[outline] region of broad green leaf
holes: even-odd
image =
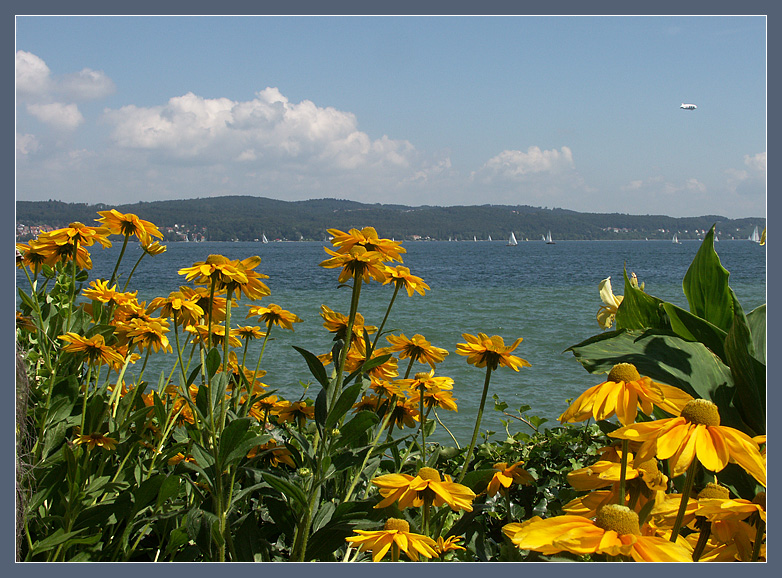
[[[315,378],[324,388],[328,388],[329,384],[329,380],[324,367],[320,360],[315,355],[308,351],[296,346],[292,347],[301,354],[305,359],[310,370],[310,371]]]
[[[307,499],[304,493],[299,487],[284,479],[270,473],[262,473],[263,479],[271,486],[281,493],[294,508],[296,511],[301,512],[308,508]]]
[[[316,398],[314,406],[314,415],[316,424],[319,428],[323,428],[326,421],[328,410],[328,395],[326,387],[322,387]]]
[[[697,341],[702,343],[718,356],[726,364],[724,348],[724,341],[726,336],[726,332],[701,318],[681,308],[666,302],[663,307],[668,315],[671,327],[676,334],[688,341]]]
[[[765,365],[766,361],[766,305],[763,304],[746,315],[747,322],[751,333],[754,350],[754,355],[757,360]]]
[[[331,428],[341,419],[354,404],[364,385],[360,379],[359,381],[343,390],[327,417],[325,423],[325,428]]]
[[[352,418],[352,419],[341,426],[340,431],[340,437],[336,439],[333,445],[335,449],[351,444],[369,429],[380,421],[378,415],[371,411],[361,411]]]
[[[625,270],[624,275],[624,296],[616,315],[616,323],[617,329],[623,329],[634,330],[650,328],[659,329],[667,329],[668,327],[661,310],[662,300],[652,296],[639,289],[632,286]]]
[[[47,551],[66,542],[85,530],[86,528],[71,532],[66,532],[61,528],[59,528],[49,536],[40,541],[34,543],[29,556],[34,556]]]
[[[251,418],[239,418],[232,421],[223,429],[220,435],[218,450],[218,458],[220,461],[220,469],[224,467],[226,457],[243,439],[251,424]]]
[[[231,465],[234,463],[238,462],[246,456],[252,448],[262,445],[267,442],[268,442],[271,437],[270,435],[254,435],[253,432],[247,432],[241,441],[224,459],[223,466]]]
[[[160,488],[157,498],[155,510],[159,510],[165,503],[169,499],[177,495],[180,487],[180,479],[178,475],[169,475],[164,480]]]
[[[213,347],[207,354],[205,363],[207,371],[207,374],[210,379],[214,376],[219,368],[221,361],[220,353],[217,347]]]
[[[740,306],[736,300],[734,306],[734,321],[725,341],[725,350],[736,386],[736,391],[734,403],[747,425],[754,430],[749,435],[758,435],[766,432],[766,366],[756,359],[749,326]]]
[[[688,301],[691,313],[706,320],[726,332],[730,329],[733,319],[733,293],[728,284],[729,273],[722,265],[713,245],[714,227],[713,225],[703,241],[683,280],[683,289]]]

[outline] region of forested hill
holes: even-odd
[[[538,240],[550,230],[555,240],[647,239],[669,239],[676,232],[680,239],[693,239],[716,223],[718,234],[727,240],[732,237],[746,239],[756,225],[761,229],[765,226],[765,218],[729,219],[714,215],[680,218],[657,215],[600,214],[526,206],[504,206],[494,205],[445,207],[366,204],[345,200],[325,199],[290,202],[250,196],[226,196],[183,200],[160,201],[108,206],[102,204],[66,203],[58,201],[17,201],[16,220],[18,226],[48,225],[57,229],[75,221],[93,225],[99,210],[116,209],[123,213],[132,213],[157,225],[166,235],[166,241],[178,240],[184,232],[202,234],[207,241],[256,240],[264,234],[271,240],[324,240],[328,228],[346,229],[373,225],[381,236],[399,240],[419,238],[471,240],[475,238],[482,240],[490,235],[494,240],[507,239],[512,230],[518,239]]]

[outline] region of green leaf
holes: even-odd
[[[355,403],[358,396],[364,387],[363,381],[359,380],[354,384],[344,389],[325,420],[325,428],[332,428],[347,412]]]
[[[746,315],[746,318],[750,331],[754,348],[754,357],[761,363],[766,364],[766,305],[763,304]]]
[[[723,362],[727,363],[725,356],[724,345],[726,332],[705,320],[696,316],[689,312],[670,303],[665,302],[663,306],[670,320],[671,327],[676,334],[688,341],[694,341],[701,342],[718,356]]]
[[[379,423],[380,419],[374,412],[364,410],[355,415],[352,419],[341,426],[340,431],[340,437],[334,442],[333,447],[336,449],[351,444],[366,432],[370,428]]]
[[[307,499],[302,490],[297,486],[282,478],[269,473],[262,473],[263,478],[268,484],[281,493],[294,508],[297,512],[302,512],[308,508]]]
[[[314,415],[317,426],[321,429],[323,428],[326,420],[327,414],[328,397],[327,388],[322,387],[315,401],[314,408]]]
[[[714,233],[714,226],[712,226],[703,241],[683,280],[683,289],[688,301],[691,313],[707,321],[726,332],[730,329],[733,319],[733,306],[734,298],[733,293],[728,284],[729,272],[722,266],[719,258],[714,249],[713,237]]]
[[[207,374],[210,379],[215,375],[221,363],[221,359],[219,351],[217,347],[213,347],[207,354],[205,363],[207,371]]]
[[[155,510],[159,510],[165,503],[169,499],[177,495],[180,487],[180,479],[178,475],[169,475],[162,482],[157,498]]]
[[[226,456],[231,453],[234,449],[243,439],[251,424],[251,418],[240,418],[232,421],[223,429],[220,435],[218,450],[218,460],[220,461],[219,468],[224,470]]]
[[[734,300],[734,321],[725,341],[725,351],[733,376],[736,386],[734,404],[745,422],[753,431],[748,433],[752,435],[759,435],[766,432],[766,366],[756,359],[752,338],[747,320],[738,302]]]
[[[663,301],[646,293],[639,289],[632,286],[625,270],[624,275],[624,294],[622,302],[617,310],[616,319],[617,329],[635,330],[648,328],[667,329],[668,325],[662,314],[661,306]]]
[[[61,528],[59,528],[49,536],[44,539],[33,544],[33,546],[29,554],[30,557],[32,557],[52,549],[67,542],[72,538],[85,530],[86,528],[70,532],[66,532]]]
[[[616,363],[633,363],[641,375],[646,375],[659,382],[678,387],[696,397],[711,399],[718,388],[733,387],[733,379],[729,368],[701,343],[686,341],[668,332],[648,330],[644,332],[619,330],[597,335],[569,348],[589,373],[608,373]]]
[[[310,371],[315,378],[324,388],[328,388],[329,384],[329,380],[324,367],[320,360],[315,355],[308,351],[296,346],[292,347],[301,354],[305,359],[310,370]]]

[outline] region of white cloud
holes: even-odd
[[[499,180],[521,181],[525,180],[531,175],[540,173],[559,174],[570,171],[574,168],[572,152],[569,147],[564,146],[559,150],[542,150],[536,146],[530,146],[526,152],[515,150],[506,150],[487,161],[479,170],[472,173],[471,177],[479,182],[490,183]]]
[[[26,107],[28,112],[42,122],[62,130],[70,130],[74,129],[83,123],[85,119],[75,104],[50,103],[48,104],[30,104]]]
[[[50,70],[43,60],[31,53],[19,50],[16,54],[15,60],[16,70],[16,88],[19,93],[23,95],[40,95],[47,94],[51,88]]]
[[[751,156],[745,155],[743,161],[745,168],[742,169],[730,168],[725,171],[727,178],[726,187],[733,193],[749,192],[765,185],[766,171],[766,157],[767,153],[765,151]]]
[[[283,168],[287,162],[304,172],[317,171],[331,172],[378,169],[406,170],[414,161],[417,151],[408,141],[390,139],[386,136],[373,140],[365,133],[358,130],[355,115],[329,107],[320,107],[308,100],[293,104],[276,88],[270,87],[257,93],[255,100],[236,102],[226,98],[206,99],[191,93],[170,99],[165,105],[147,108],[131,106],[105,111],[105,118],[112,127],[111,138],[118,147],[156,152],[180,160],[200,160],[213,163],[241,162],[260,168]]]
[[[60,79],[55,90],[72,100],[78,101],[93,100],[104,98],[114,93],[116,88],[113,82],[104,72],[92,70],[87,67],[77,73],[67,74]]]
[[[28,134],[16,134],[16,149],[17,155],[24,156],[35,152],[40,149],[40,144],[34,135]]]
[[[744,164],[754,171],[759,172],[766,173],[766,152],[762,152],[754,155],[750,157],[749,155],[745,155],[744,160]]]

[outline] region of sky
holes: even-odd
[[[336,198],[371,203],[417,205],[529,205],[578,211],[685,216],[766,217],[766,19],[761,16],[662,16],[628,17],[581,16],[233,17],[162,16],[134,17],[19,16],[16,20],[16,199],[113,204],[230,195],[251,195],[286,200]],[[681,103],[696,103],[697,111],[680,110]]]

